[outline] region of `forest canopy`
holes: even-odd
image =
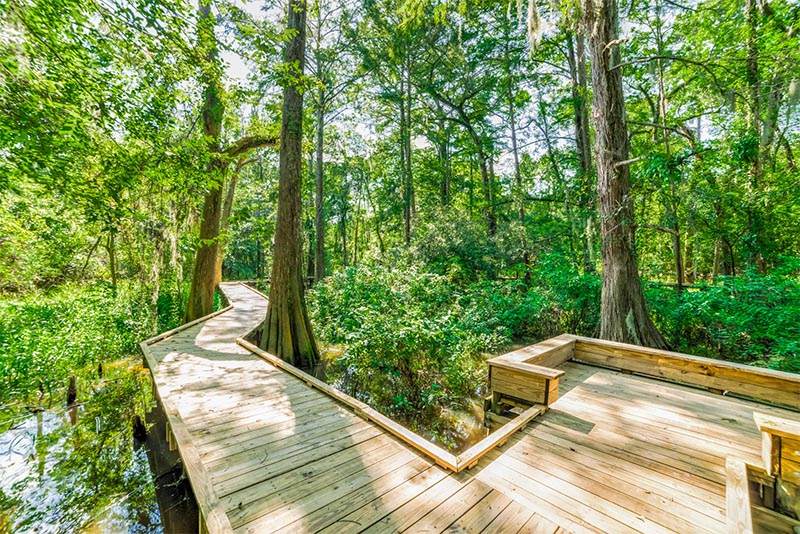
[[[267,281],[276,260],[280,158],[285,157],[286,93],[299,97],[301,133],[293,149],[299,196],[292,257],[315,332],[331,373],[386,406],[431,405],[466,388],[485,355],[563,332],[608,337],[793,371],[800,371],[800,190],[796,154],[800,145],[800,6],[787,0],[760,1],[544,2],[357,0],[306,2],[301,29],[287,26],[287,2],[148,0],[8,0],[0,5],[0,290],[11,300],[62,291],[102,291],[145,307],[137,333],[205,315],[215,306],[214,286],[224,279]],[[26,367],[3,386],[20,392],[37,387],[44,369]],[[283,56],[288,44],[303,42],[302,61]],[[412,377],[430,361],[437,371],[420,382]],[[9,369],[17,360],[5,344],[3,358]]]

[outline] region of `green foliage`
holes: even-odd
[[[36,287],[49,287],[67,279],[79,269],[75,261],[76,251],[83,247],[86,240],[81,229],[74,221],[71,209],[58,206],[56,199],[43,195],[32,201],[32,191],[26,194],[8,192],[0,195],[0,237],[0,270],[0,291],[27,290]]]
[[[441,212],[440,216],[424,222],[417,228],[413,253],[414,258],[435,272],[442,274],[455,281],[464,281],[480,279],[495,279],[503,265],[496,242],[488,236],[484,227],[475,221],[464,218],[448,216]]]
[[[786,260],[786,266],[769,276],[751,272],[735,277],[721,277],[715,285],[701,284],[698,288],[685,291],[679,298],[675,292],[659,287],[651,287],[647,293],[656,320],[675,350],[792,372],[800,372],[800,275],[800,259]]]
[[[394,250],[391,264],[372,262],[338,272],[315,287],[308,295],[310,312],[317,336],[325,344],[342,348],[342,353],[331,362],[327,371],[329,377],[338,387],[435,440],[450,444],[446,437],[453,434],[452,423],[439,419],[445,410],[466,409],[481,396],[486,368],[482,357],[502,352],[516,341],[531,342],[565,332],[590,333],[596,328],[599,297],[599,276],[581,275],[559,256],[545,258],[534,273],[535,286],[528,288],[522,280],[467,280],[462,276],[453,277],[452,266],[462,266],[465,258],[452,258],[446,273],[441,273],[442,264],[434,254],[430,267]]]
[[[0,401],[15,399],[30,402],[38,391],[44,394],[52,394],[65,387],[69,376],[96,370],[98,363],[112,361],[138,351],[138,342],[156,333],[178,325],[180,317],[180,302],[176,293],[167,290],[159,294],[154,305],[152,293],[143,289],[123,287],[115,291],[105,283],[83,286],[68,285],[48,293],[35,293],[22,297],[5,298],[0,303]]]

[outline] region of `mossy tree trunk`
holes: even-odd
[[[318,351],[306,309],[302,280],[301,188],[302,174],[302,140],[303,95],[298,86],[301,82],[304,66],[306,0],[290,0],[288,7],[288,28],[296,32],[288,42],[285,55],[285,64],[294,66],[293,75],[284,87],[284,96],[280,145],[278,210],[276,223],[274,256],[268,305],[265,319],[254,334],[255,341],[262,349],[281,358],[291,364],[306,369],[313,369],[319,358]]]
[[[594,100],[594,120],[596,132],[596,157],[598,181],[598,198],[601,221],[603,278],[601,298],[601,320],[599,338],[657,348],[668,348],[668,344],[650,319],[644,297],[635,254],[635,220],[631,192],[628,131],[626,123],[621,69],[614,67],[619,64],[618,21],[618,6],[616,0],[583,0],[583,17],[589,40]]]
[[[202,112],[203,126],[210,156],[208,165],[209,185],[204,200],[198,247],[196,251],[192,281],[184,321],[189,322],[213,312],[214,294],[218,281],[217,265],[219,260],[219,275],[221,279],[221,264],[220,231],[223,207],[223,188],[224,176],[229,161],[242,156],[254,149],[274,145],[276,140],[268,135],[243,136],[224,150],[221,146],[221,135],[225,106],[222,97],[224,90],[221,79],[222,67],[219,60],[218,44],[215,35],[215,20],[208,0],[201,0],[199,6],[198,35],[198,46],[204,61],[202,66],[205,85]]]

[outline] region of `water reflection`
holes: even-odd
[[[132,436],[130,421],[134,414],[141,413],[151,405],[149,378],[141,368],[129,363],[117,367],[114,374],[87,387],[79,404],[66,409],[60,407],[34,410],[20,406],[0,406],[0,532],[73,533],[128,533],[197,532],[197,512],[189,485],[182,476],[178,459],[163,443],[164,423],[155,412],[147,416],[148,426],[152,426],[145,442],[136,442]]]

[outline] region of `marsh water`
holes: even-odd
[[[169,452],[162,439],[165,434],[163,417],[156,409],[147,415],[150,430],[144,442],[134,439],[130,420],[143,401],[150,404],[148,384],[140,368],[131,368],[129,362],[124,362],[112,377],[87,385],[79,398],[79,404],[70,408],[59,405],[5,405],[0,408],[0,533],[76,533],[137,533],[188,532],[197,530],[197,511],[189,485],[182,476],[176,454]]]

